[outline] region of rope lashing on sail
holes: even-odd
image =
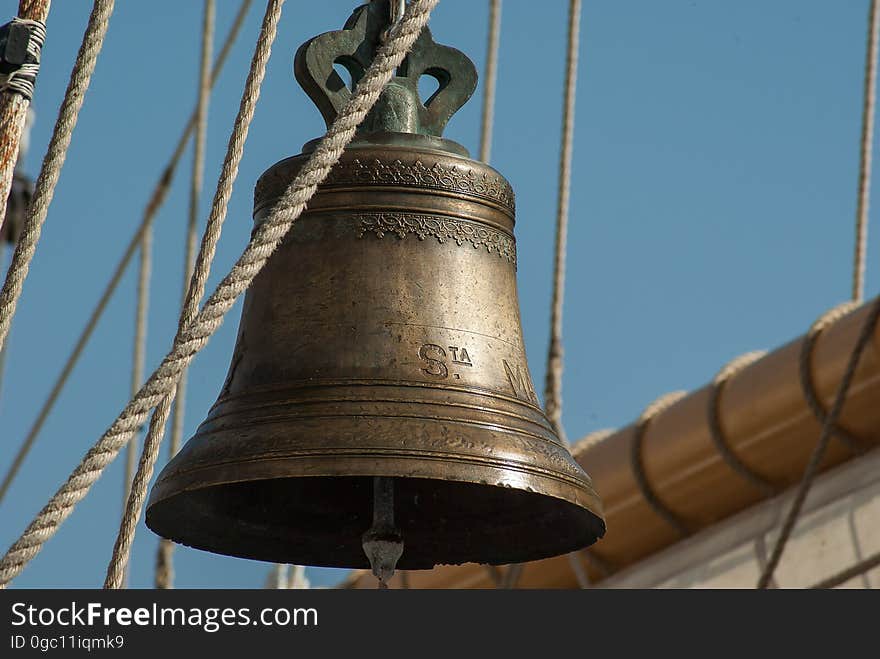
[[[162,402],[174,388],[181,371],[207,343],[237,299],[249,286],[274,252],[341,155],[346,146],[417,38],[439,0],[415,0],[408,5],[404,18],[392,31],[391,37],[378,51],[374,60],[343,109],[319,143],[306,164],[276,206],[271,217],[257,227],[242,255],[209,297],[197,316],[175,340],[172,348],[135,397],[130,401],[65,482],[0,561],[0,587],[5,587],[33,558],[82,499],[153,408]]]
[[[653,419],[661,413],[686,396],[686,391],[675,391],[665,394],[646,407],[640,416],[636,424],[631,446],[631,467],[635,481],[647,503],[661,517],[682,537],[687,537],[690,533],[688,525],[659,498],[650,483],[645,470],[642,448],[646,431]]]
[[[205,0],[202,24],[202,37],[194,146],[190,193],[181,306],[182,310],[187,308],[187,300],[196,263],[196,244],[199,207],[204,176],[205,149],[210,81],[211,52],[213,47],[215,5],[214,0]],[[179,450],[183,436],[185,412],[187,373],[185,369],[178,384],[172,417],[169,458],[173,457]],[[173,584],[173,542],[163,538],[159,543],[156,563],[155,584],[158,589],[170,589]],[[197,309],[199,299],[195,303]]]
[[[5,342],[15,311],[55,190],[92,75],[107,32],[110,17],[114,7],[114,0],[95,0],[80,48],[76,59],[47,151],[36,183],[33,197],[0,296],[0,349]]]
[[[819,439],[807,465],[791,507],[785,519],[777,541],[757,584],[757,588],[762,589],[767,587],[775,572],[808,495],[841,413],[856,370],[862,354],[872,337],[880,316],[880,296],[874,302],[859,335],[840,383],[832,406],[823,423]]]
[[[574,142],[574,129],[581,4],[581,0],[571,0],[569,5],[568,28],[568,40],[561,140],[555,243],[553,285],[550,328],[551,332],[546,374],[544,403],[547,416],[560,438],[567,443],[562,421],[562,382],[563,360],[562,325],[564,297],[568,218],[569,214],[572,158]]]
[[[2,49],[0,56],[0,93],[17,93],[29,101],[33,97],[36,79],[40,68],[41,51],[47,35],[45,22],[15,17],[12,21],[0,27],[0,45]]]
[[[812,324],[801,345],[799,357],[799,380],[804,397],[810,409],[820,424],[824,424],[828,415],[827,410],[820,400],[813,381],[812,356],[816,342],[823,331],[847,315],[860,305],[854,301],[847,301],[830,309],[824,313]],[[835,423],[832,430],[833,435],[845,443],[850,450],[856,453],[864,452],[866,444],[859,438]]]
[[[484,91],[481,123],[479,159],[487,164],[490,159],[492,146],[497,79],[497,75],[501,22],[501,0],[489,0],[489,26],[487,42],[486,62],[483,78],[483,87]]]
[[[866,50],[862,126],[860,138],[860,167],[858,183],[858,196],[855,231],[856,235],[853,268],[852,301],[862,302],[864,292],[865,270],[872,162],[875,110],[877,90],[878,41],[880,41],[880,0],[872,0],[869,11],[868,42]]]
[[[707,408],[707,423],[712,441],[719,454],[727,465],[745,480],[763,492],[765,496],[771,496],[777,492],[779,488],[770,481],[744,463],[731,449],[725,437],[720,418],[719,407],[722,392],[727,381],[746,368],[766,355],[766,351],[753,351],[736,357],[721,368],[714,378],[710,387]]]
[[[130,261],[141,245],[145,233],[149,231],[153,221],[164,202],[170,189],[179,162],[195,127],[195,110],[188,121],[171,157],[163,170],[146,204],[140,225],[135,231],[77,341],[24,440],[0,486],[0,503],[2,501],[24,462],[69,378],[101,317],[124,274]],[[222,49],[215,60],[211,80],[212,88],[216,83],[240,31],[253,0],[242,0],[239,10],[228,33]]]
[[[855,248],[853,268],[852,305],[842,305],[830,310],[814,323],[801,347],[799,368],[801,385],[807,403],[822,426],[819,440],[806,467],[791,508],[785,519],[772,553],[758,581],[757,588],[766,589],[770,583],[796,523],[832,436],[839,436],[855,453],[864,448],[860,440],[837,426],[837,420],[841,413],[851,381],[862,353],[869,340],[880,314],[880,298],[876,301],[854,348],[846,370],[840,384],[831,410],[827,413],[818,398],[812,379],[811,357],[815,341],[824,328],[852,310],[853,306],[863,300],[865,268],[875,109],[877,89],[876,81],[877,75],[878,43],[880,39],[880,0],[872,0],[869,9],[861,137]]]

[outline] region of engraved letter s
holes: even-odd
[[[427,362],[427,367],[420,369],[429,376],[439,379],[444,379],[448,377],[448,369],[445,363],[441,359],[446,358],[446,353],[442,347],[434,344],[423,344],[419,351],[419,357],[423,360]],[[435,353],[439,358],[428,357],[429,352]]]

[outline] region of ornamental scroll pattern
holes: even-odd
[[[441,244],[449,240],[454,241],[459,246],[469,243],[476,249],[484,248],[489,253],[496,252],[500,258],[504,258],[516,267],[516,246],[512,237],[494,229],[470,222],[432,215],[404,213],[377,213],[356,215],[359,229],[359,238],[371,232],[381,239],[387,234],[394,234],[403,239],[410,234],[414,234],[421,240],[431,237],[436,238]]]
[[[341,162],[334,167],[322,185],[327,186],[352,184],[385,185],[428,188],[463,193],[487,199],[503,205],[513,213],[515,209],[515,198],[513,190],[509,183],[500,176],[487,172],[478,173],[469,167],[445,166],[438,162],[429,168],[418,160],[411,164],[396,160],[389,162],[383,162],[377,159],[366,162],[355,159],[349,162]]]

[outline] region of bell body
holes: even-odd
[[[246,294],[235,352],[225,385],[204,424],[157,479],[146,516],[150,528],[181,543],[216,552],[283,563],[367,568],[361,537],[372,522],[372,476],[392,477],[395,484],[395,518],[406,540],[398,568],[417,569],[472,561],[499,564],[536,559],[582,548],[604,533],[600,504],[588,478],[557,437],[538,404],[526,360],[517,299],[513,193],[507,181],[492,168],[467,158],[463,148],[442,138],[388,133],[351,146]],[[279,162],[261,177],[255,192],[255,221],[262,221],[305,162],[305,154]]]

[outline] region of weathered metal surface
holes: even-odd
[[[361,536],[373,525],[373,478],[393,479],[394,525],[402,531],[405,548],[397,567],[413,570],[472,561],[499,564],[542,558],[588,546],[605,532],[600,503],[588,477],[555,434],[538,404],[524,351],[517,297],[513,194],[507,181],[491,167],[471,160],[461,146],[435,135],[372,131],[352,144],[246,295],[236,347],[227,380],[205,423],[157,479],[147,511],[147,523],[155,532],[188,545],[217,552],[284,563],[367,568]],[[261,177],[255,191],[255,222],[265,219],[308,157],[304,154],[278,162]]]

